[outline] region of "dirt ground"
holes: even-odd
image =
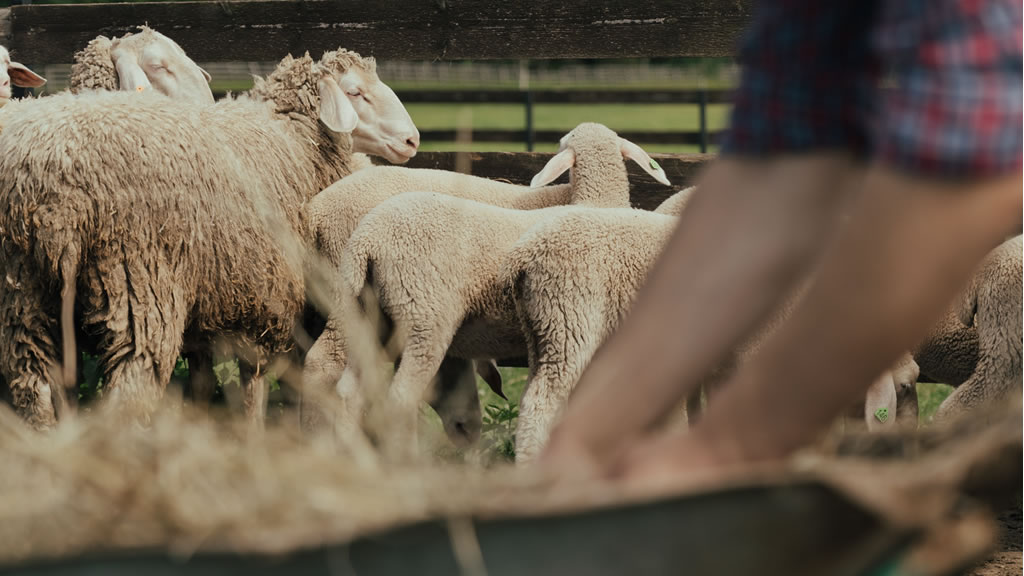
[[[1022,509],[1018,506],[999,515],[998,520],[1001,527],[1001,532],[997,551],[986,561],[967,572],[967,576],[991,576],[1020,575],[1024,569],[1022,562],[1022,519]]]

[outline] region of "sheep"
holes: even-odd
[[[246,363],[252,370],[245,385],[254,386],[265,358],[291,350],[293,326],[305,300],[304,249],[310,238],[304,207],[314,194],[351,171],[353,149],[403,162],[416,152],[405,145],[415,128],[397,97],[361,103],[362,93],[379,87],[374,60],[340,49],[319,59],[286,57],[266,79],[259,78],[249,95],[198,107],[159,97],[122,92],[59,94],[23,105],[10,115],[0,139],[0,244],[7,277],[0,287],[0,373],[10,385],[16,410],[35,428],[51,428],[57,420],[51,395],[62,397],[56,372],[58,328],[64,344],[64,384],[73,383],[73,318],[99,339],[106,383],[105,400],[145,417],[169,379],[186,330],[206,342],[225,332],[252,349]],[[379,135],[377,141],[362,140],[358,148],[351,134],[368,130]],[[395,132],[381,134],[381,116],[402,118],[388,126]]]
[[[601,343],[615,330],[632,305],[635,296],[678,222],[677,218],[694,192],[692,186],[665,200],[653,213],[640,210],[577,210],[544,220],[524,233],[508,253],[503,282],[512,296],[527,345],[529,368],[528,383],[520,402],[516,434],[516,462],[527,462],[539,453],[578,379]],[[876,381],[861,410],[871,429],[896,420],[897,401],[916,380],[916,367],[908,356]],[[750,356],[789,313],[790,303],[701,384],[705,389],[712,388],[740,361]],[[686,416],[693,419],[699,404],[699,394],[688,401]],[[791,302],[802,293],[799,289]],[[875,416],[882,407],[886,411]]]
[[[385,200],[401,193],[411,191],[432,191],[516,210],[531,210],[574,202],[596,206],[628,205],[628,179],[621,158],[633,160],[659,182],[668,183],[666,174],[642,149],[598,123],[582,123],[560,140],[560,150],[535,177],[530,188],[447,171],[393,167],[372,167],[348,176],[317,195],[311,203],[309,212],[318,251],[326,262],[323,267],[329,270],[337,269],[341,263],[343,251],[353,231],[365,214]],[[304,387],[320,390],[328,389],[336,383],[344,370],[346,359],[343,327],[340,315],[329,311],[326,327],[307,353],[303,377]],[[311,427],[322,414],[304,398],[302,413],[306,427]],[[572,184],[545,186],[571,168]],[[488,383],[500,394],[500,381],[489,377]],[[324,298],[336,300],[340,295],[330,294]],[[325,279],[322,284],[330,286],[338,284]]]
[[[525,349],[512,303],[500,286],[502,255],[526,229],[538,221],[584,206],[607,206],[613,202],[596,196],[600,192],[628,206],[628,189],[622,140],[605,128],[590,124],[577,127],[566,137],[565,148],[548,162],[531,184],[535,186],[546,184],[571,167],[572,205],[521,211],[431,192],[410,192],[387,199],[362,218],[345,247],[340,268],[349,299],[355,299],[365,284],[373,287],[380,309],[399,335],[407,335],[389,395],[389,402],[399,414],[407,415],[394,438],[414,438],[400,447],[414,447],[415,429],[408,417],[416,414],[415,408],[445,355],[468,359],[496,359],[521,356]],[[602,145],[573,152],[577,136],[600,133]],[[359,376],[346,367],[339,382]],[[339,395],[359,387],[338,383]],[[648,161],[645,168],[662,176],[656,164]],[[338,334],[332,342],[339,342],[344,334]]]
[[[934,416],[935,421],[947,420],[967,410],[975,410],[989,403],[1005,399],[1022,388],[1022,253],[1024,249],[1020,235],[1005,241],[986,255],[955,302],[915,351],[915,358],[928,380],[943,382],[957,387],[938,408]]]
[[[183,49],[171,39],[147,26],[139,26],[139,32],[112,39],[100,35],[89,42],[83,50],[76,52],[70,78],[70,91],[74,94],[95,90],[140,92],[152,90],[179,101],[202,105],[212,104],[215,100],[209,87],[210,75],[187,56]]]
[[[5,106],[10,100],[12,96],[11,85],[27,88],[33,88],[42,86],[46,83],[46,79],[37,74],[21,63],[11,60],[10,53],[6,47],[0,45],[0,107]]]

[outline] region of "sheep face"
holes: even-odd
[[[110,51],[111,59],[116,69],[121,90],[142,92],[154,90],[176,100],[200,105],[211,104],[215,101],[209,87],[210,75],[191,60],[175,42],[154,30],[144,27],[141,32],[113,40]]]
[[[392,163],[404,163],[417,154],[419,142],[419,133],[407,111],[393,90],[381,81],[377,75],[374,65],[365,67],[353,66],[343,72],[335,70],[331,75],[350,105],[357,119],[357,124],[352,133],[354,151],[383,157]]]
[[[440,369],[428,393],[428,402],[441,419],[446,434],[452,443],[459,447],[465,447],[473,444],[480,438],[482,426],[482,417],[479,397],[476,385],[476,373],[473,361],[447,357],[442,362]]]
[[[44,85],[46,80],[25,66],[17,62],[11,60],[8,50],[4,47],[0,45],[0,106],[6,103],[11,97],[11,85],[34,88]]]

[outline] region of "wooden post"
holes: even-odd
[[[534,151],[535,132],[533,118],[533,101],[534,99],[532,91],[528,90],[525,93],[525,108],[526,120],[525,135],[526,151]]]
[[[705,89],[701,88],[698,92],[699,106],[699,120],[700,142],[700,153],[707,153],[708,143],[708,137],[706,113],[707,101],[707,94]]]

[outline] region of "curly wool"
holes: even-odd
[[[111,39],[104,36],[98,36],[89,42],[86,47],[75,53],[69,80],[69,88],[72,94],[76,94],[90,90],[96,90],[115,91],[119,89],[119,81],[115,67],[112,61],[110,52],[112,43]]]
[[[571,171],[571,183],[531,188],[448,171],[386,167],[368,168],[331,186],[315,197],[309,209],[318,251],[333,267],[350,276],[350,286],[362,287],[366,260],[380,258],[405,266],[410,278],[431,275],[427,268],[434,259],[442,269],[452,264],[479,260],[479,264],[452,271],[459,280],[447,282],[443,289],[405,307],[396,316],[417,315],[417,306],[432,307],[435,300],[455,299],[430,312],[452,315],[443,322],[456,321],[461,311],[472,310],[488,317],[492,332],[484,334],[480,325],[473,334],[461,329],[454,345],[456,355],[465,358],[487,357],[469,354],[465,349],[492,348],[497,355],[510,349],[523,350],[510,302],[504,302],[494,289],[480,288],[499,275],[500,254],[526,229],[545,215],[544,209],[567,204],[597,207],[629,207],[629,180],[618,135],[603,125],[583,122],[564,138],[577,155]],[[347,362],[344,327],[338,313],[330,313],[325,328],[307,355],[303,386],[323,389],[338,382]],[[378,222],[357,237],[366,243],[351,250],[357,262],[351,269],[344,255],[351,238],[356,238],[357,223]],[[389,199],[411,191],[437,193],[463,202],[407,196],[401,202]],[[367,215],[388,200],[392,215],[371,218]],[[401,264],[406,248],[421,256],[420,263]],[[391,226],[423,229],[390,233]],[[423,292],[438,283],[424,279]],[[408,201],[423,211],[401,207]],[[394,278],[381,280],[399,285],[397,271]],[[387,218],[409,218],[413,224]],[[432,221],[426,214],[435,214],[442,220]],[[418,236],[430,235],[432,244]]]
[[[304,301],[304,250],[309,235],[304,206],[315,193],[351,171],[351,137],[332,133],[318,121],[317,82],[325,71],[307,55],[301,58],[287,57],[250,95],[199,108],[149,95],[119,92],[56,95],[19,108],[0,137],[0,207],[0,237],[9,281],[0,288],[0,371],[10,384],[16,409],[35,426],[46,427],[55,421],[49,391],[58,387],[48,370],[57,362],[55,329],[62,281],[77,288],[77,317],[87,332],[99,334],[108,391],[145,408],[168,382],[187,327],[202,340],[230,332],[269,354],[285,352],[292,344],[292,331]]]

